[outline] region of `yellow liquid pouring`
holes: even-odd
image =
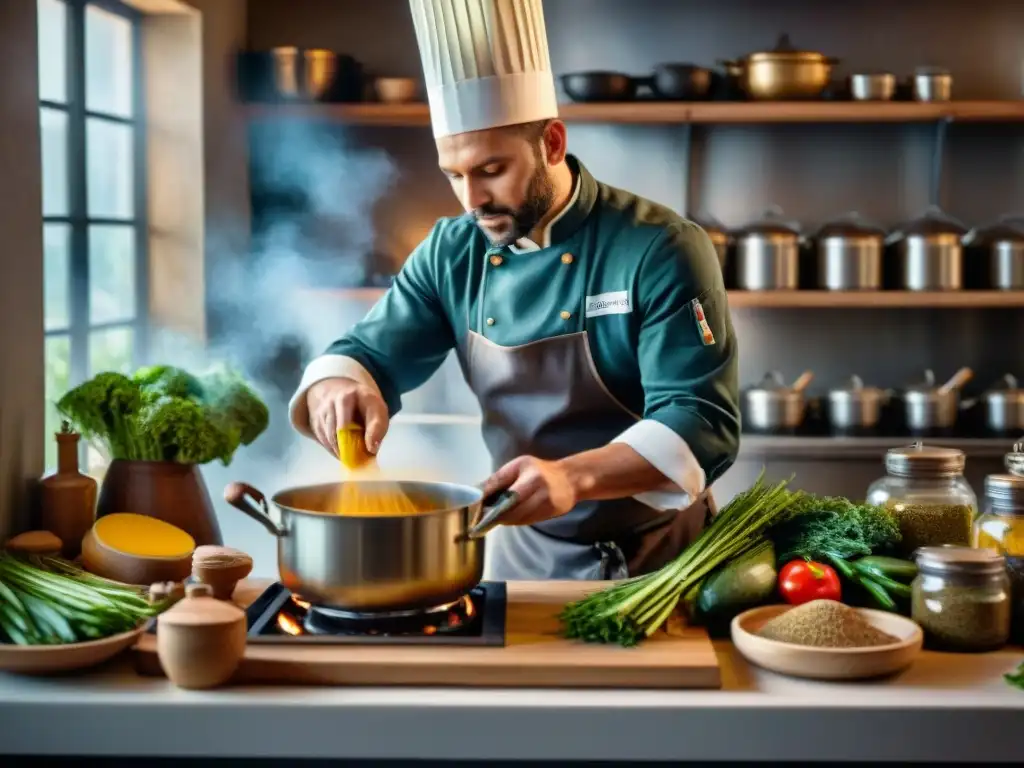
[[[424,511],[402,491],[398,483],[381,480],[380,470],[375,457],[366,450],[364,430],[358,425],[348,425],[337,430],[340,468],[343,481],[332,506],[335,514],[348,516],[371,517],[393,517],[412,516]],[[359,482],[371,479],[375,481],[371,483]]]

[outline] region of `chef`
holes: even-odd
[[[511,489],[519,501],[488,536],[487,577],[493,579],[615,579],[655,570],[682,552],[716,511],[708,488],[736,459],[740,429],[737,386],[737,348],[719,262],[706,232],[660,205],[598,181],[567,148],[566,128],[558,113],[541,0],[410,0],[424,72],[439,166],[467,213],[438,221],[367,316],[308,365],[289,409],[294,427],[336,453],[336,427],[354,421],[364,423],[368,450],[376,453],[404,394],[424,384],[453,350],[483,412],[483,434],[497,471],[484,484],[485,494]],[[608,151],[632,151],[619,144]]]

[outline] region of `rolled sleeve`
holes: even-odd
[[[367,369],[356,359],[342,355],[326,354],[312,360],[305,370],[298,388],[289,403],[289,414],[292,425],[301,434],[308,437],[313,436],[309,424],[309,415],[306,396],[310,387],[319,382],[331,378],[350,378],[374,390],[382,396],[380,389]]]
[[[327,378],[348,377],[373,388],[380,394],[392,416],[401,409],[401,396],[423,384],[441,365],[454,345],[454,335],[443,300],[441,259],[446,219],[442,220],[409,257],[390,287],[365,317],[346,334],[330,345],[324,354],[310,362],[289,405],[291,422],[297,431],[307,436],[311,434],[306,398],[309,387]]]
[[[657,420],[639,420],[611,442],[626,444],[668,479],[665,489],[638,494],[634,498],[646,505],[660,510],[683,509],[704,490],[706,481],[705,472],[684,439],[675,431]]]
[[[733,330],[719,261],[708,236],[698,227],[687,222],[667,229],[665,236],[644,257],[637,274],[635,293],[640,314],[638,334],[638,359],[644,396],[643,419],[619,437],[659,470],[690,499],[721,476],[734,462],[739,449],[740,425],[736,337]]]

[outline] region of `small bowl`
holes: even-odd
[[[112,658],[133,645],[145,629],[148,622],[134,630],[91,641],[67,644],[22,646],[0,642],[0,671],[26,675],[44,675],[82,670],[96,666]]]
[[[378,99],[382,102],[395,104],[412,102],[417,98],[418,84],[414,78],[375,78],[374,89]]]
[[[887,612],[868,609],[855,609],[875,627],[899,639],[893,644],[863,648],[823,648],[798,645],[764,638],[757,634],[766,622],[794,607],[787,605],[770,605],[749,610],[736,617],[731,623],[731,638],[738,651],[751,663],[772,671],[796,677],[823,680],[854,680],[885,676],[903,670],[913,662],[922,648],[923,634],[920,627],[910,619]]]

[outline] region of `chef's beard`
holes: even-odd
[[[524,202],[518,209],[512,209],[492,204],[486,204],[472,211],[477,219],[485,215],[505,215],[511,218],[512,226],[502,234],[494,234],[482,226],[480,227],[493,245],[502,246],[511,245],[531,232],[549,211],[554,203],[554,185],[544,166],[538,156],[538,166],[528,185]]]

